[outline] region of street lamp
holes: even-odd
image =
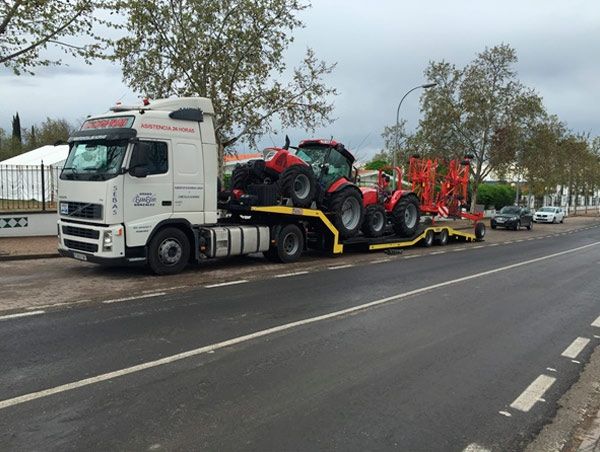
[[[428,83],[426,84],[419,85],[407,91],[401,99],[397,109],[396,122],[396,149],[393,155],[393,167],[395,168],[397,165],[397,155],[400,149],[399,130],[399,116],[400,110],[402,103],[407,96],[412,92],[418,89],[428,89],[437,86],[437,83]]]

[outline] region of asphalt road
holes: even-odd
[[[521,450],[556,412],[556,401],[576,380],[594,348],[600,344],[600,280],[600,227],[568,235],[366,265],[330,269],[233,285],[170,292],[166,295],[54,310],[35,316],[0,320],[0,449],[15,450],[422,450]]]

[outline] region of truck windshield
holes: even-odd
[[[73,143],[66,161],[60,176],[61,179],[76,180],[106,180],[119,175],[128,144],[127,140],[110,141],[102,140],[95,140],[93,141],[78,141]]]

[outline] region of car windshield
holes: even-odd
[[[300,158],[304,161],[312,166],[315,171],[317,171],[323,163],[324,163],[330,149],[329,147],[319,146],[313,146],[296,149],[295,155]]]
[[[501,214],[519,214],[520,212],[520,208],[515,206],[504,206],[500,211]]]
[[[556,208],[550,207],[544,207],[540,209],[540,212],[556,212]]]
[[[62,171],[60,178],[64,180],[107,180],[119,174],[128,144],[127,140],[108,141],[104,140],[96,140],[92,141],[78,141],[73,143]]]

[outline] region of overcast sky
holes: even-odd
[[[455,1],[431,0],[427,2],[382,0],[313,0],[313,7],[301,15],[307,27],[297,32],[296,41],[287,54],[290,66],[300,61],[306,47],[313,47],[320,58],[339,64],[327,81],[341,93],[335,99],[335,123],[313,134],[322,137],[333,136],[346,144],[364,159],[382,147],[381,133],[384,126],[394,122],[397,104],[405,91],[423,82],[423,71],[430,60],[446,60],[462,66],[472,60],[480,50],[501,43],[507,43],[516,48],[519,59],[517,67],[520,80],[540,93],[549,112],[556,114],[575,131],[600,135],[599,115],[600,97],[600,5],[597,0],[581,1],[511,1]],[[106,110],[120,98],[125,103],[136,102],[139,97],[123,84],[119,66],[99,62],[90,67],[69,58],[67,67],[46,69],[33,76],[14,77],[7,70],[0,70],[0,127],[9,129],[11,116],[18,110],[24,128],[49,117],[63,117],[71,121]],[[402,104],[401,117],[408,120],[410,129],[416,127],[420,116],[417,91]],[[284,141],[282,136],[266,136],[261,143],[266,146]],[[291,130],[290,136],[294,142],[311,135],[299,130]]]

